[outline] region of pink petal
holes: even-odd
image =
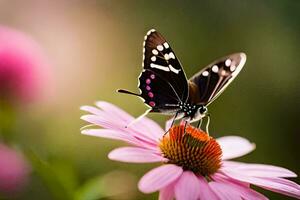
[[[92,113],[90,114],[101,115],[105,113],[101,110],[95,107],[91,106],[81,106],[80,109],[81,110],[88,112]]]
[[[182,174],[183,170],[182,168],[172,164],[167,164],[153,169],[144,175],[139,182],[138,186],[139,190],[145,193],[151,193],[161,189],[167,186],[173,182]]]
[[[115,116],[110,113],[107,113],[97,108],[90,106],[82,106],[81,109],[82,110],[92,113],[92,114],[82,116],[81,120],[82,119],[89,122],[105,128],[124,129],[125,129],[126,125],[132,120],[126,119],[128,120],[123,120],[118,117],[120,116]],[[93,116],[94,119],[97,119],[97,123],[95,122],[91,122],[86,119],[86,116]]]
[[[130,115],[121,109],[114,105],[110,103],[103,101],[99,101],[95,104],[100,108],[107,114],[108,114],[112,117],[114,117],[122,120],[125,121],[129,122],[133,120],[134,118]]]
[[[211,200],[217,200],[219,199],[210,187],[207,181],[201,176],[197,177],[199,178],[200,184],[200,195],[199,195],[201,200],[206,200],[204,199]]]
[[[216,180],[217,180],[217,178],[224,180],[225,180],[229,179],[230,181],[231,182],[242,186],[248,188],[250,187],[250,184],[245,182],[240,181],[235,179],[233,179],[230,177],[229,177],[223,173],[219,171],[220,172],[218,172],[213,175],[213,179]]]
[[[221,183],[214,181],[210,182],[209,185],[210,187],[218,197],[223,200],[241,200],[240,192],[231,186],[227,184]]]
[[[240,195],[243,199],[260,200],[267,200],[268,198],[261,194],[251,189],[249,186],[242,183],[231,178],[218,173],[217,173],[213,175],[213,177],[214,181],[225,184],[226,185],[231,187],[233,191]]]
[[[164,188],[160,190],[159,195],[159,200],[173,200],[175,195],[174,192],[174,183],[172,183],[170,184]],[[176,184],[176,181],[175,182]]]
[[[140,120],[130,126],[137,128],[138,130],[143,129],[147,134],[152,136],[151,138],[157,141],[162,136],[164,132],[160,126],[157,123],[150,119],[146,117],[144,117],[140,119]],[[96,105],[107,113],[111,114],[112,117],[114,117],[118,116],[119,119],[125,121],[127,125],[134,120],[135,120],[133,117],[121,109],[112,104],[102,101],[100,101],[96,103]]]
[[[96,122],[89,122],[105,128],[117,129],[129,132],[136,137],[151,143],[157,143],[164,132],[158,124],[151,120],[145,117],[133,124],[128,126],[134,119],[133,117],[121,109],[107,102],[101,101],[95,104],[100,108],[96,108],[91,106],[82,106],[81,109],[88,112],[94,114],[97,119]],[[86,121],[87,121],[84,116],[81,118]],[[93,116],[92,114],[88,116]]]
[[[250,143],[247,139],[237,136],[226,136],[224,137],[218,138],[217,141],[220,145],[222,149],[223,154],[222,158],[223,160],[235,158],[240,157],[249,153],[255,149],[255,145],[254,143]]]
[[[80,118],[92,124],[93,124],[106,128],[106,129],[115,130],[115,131],[125,133],[138,140],[140,144],[140,146],[144,146],[148,148],[157,148],[157,141],[156,141],[146,136],[148,135],[144,134],[148,132],[144,132],[142,133],[129,127],[127,128],[125,128],[125,124],[122,125],[122,123],[113,121],[113,120],[106,116],[96,115],[85,115]]]
[[[99,137],[111,139],[119,140],[127,142],[131,144],[138,145],[140,146],[141,145],[139,141],[135,138],[130,135],[120,132],[112,130],[106,129],[86,129],[81,131],[82,134],[87,135]]]
[[[104,128],[118,130],[122,130],[126,131],[125,126],[125,124],[121,123],[118,121],[112,118],[109,118],[109,117],[102,114],[103,115],[94,115],[88,114],[90,115],[84,115],[80,118],[83,120],[96,125]]]
[[[157,153],[154,152],[147,149],[135,147],[123,147],[115,149],[108,154],[109,159],[119,161],[133,163],[147,163],[158,162],[162,162],[166,161],[162,156]]]
[[[291,181],[281,178],[262,178],[247,176],[247,175],[228,170],[229,169],[224,170],[222,169],[223,172],[228,176],[234,179],[235,179],[253,184],[269,190],[283,194],[289,196],[297,198],[300,198],[300,186],[297,184]]]
[[[296,184],[296,183],[286,179],[280,178],[265,178],[266,180],[279,183],[280,184],[282,184],[288,187],[290,187],[291,188],[287,190],[283,189],[280,189],[268,187],[262,187],[262,188],[275,192],[300,199],[300,185]]]
[[[224,161],[223,163],[223,167],[231,169],[230,168],[235,171],[242,174],[247,174],[247,176],[264,177],[297,177],[297,175],[293,172],[287,169],[280,167],[270,165],[258,164],[250,164],[232,161]]]
[[[176,200],[195,200],[199,199],[200,193],[200,182],[193,172],[189,171],[184,171],[181,176],[178,180],[175,186],[175,192]]]
[[[147,132],[151,134],[152,135],[152,139],[157,140],[155,141],[159,141],[163,135],[165,131],[154,121],[146,117],[145,117],[141,119],[139,125],[140,123],[142,127],[147,130]]]

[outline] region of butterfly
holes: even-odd
[[[235,78],[239,73],[243,67],[246,61],[246,55],[243,53],[235,53],[216,60],[204,68],[189,79],[188,80],[178,58],[175,54],[170,45],[160,33],[153,29],[149,30],[144,38],[143,49],[143,69],[139,77],[139,82],[138,87],[141,93],[135,93],[122,89],[117,90],[118,92],[133,95],[140,97],[149,108],[140,118],[144,116],[150,112],[159,113],[170,115],[174,115],[174,119],[183,119],[187,122],[193,122],[201,119],[208,115],[208,111],[207,106],[215,100],[227,87]]]

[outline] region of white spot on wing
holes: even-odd
[[[165,60],[169,60],[170,59],[169,54],[165,54],[164,56]]]
[[[166,71],[170,71],[169,67],[159,65],[152,63],[150,65],[151,68],[161,69],[160,70]]]
[[[161,45],[158,45],[157,48],[160,52],[161,51],[165,48]]]
[[[177,69],[179,70],[175,69],[172,65],[167,66],[169,67],[165,66],[159,65],[152,63],[150,65],[151,68],[154,68],[165,71],[168,71],[166,72],[171,71],[177,74],[180,73],[178,72],[182,70],[181,69]]]
[[[169,55],[170,58],[175,59],[175,56],[173,52],[170,52]]]
[[[208,77],[209,73],[208,71],[204,71],[203,73],[202,71],[202,75],[206,77],[207,75]]]
[[[147,36],[148,36],[153,32],[155,32],[155,29],[152,29],[147,32]]]
[[[152,56],[151,59],[151,61],[155,62],[156,60],[156,56]]]
[[[236,67],[237,66],[233,65],[231,67],[230,65],[230,70],[231,72],[235,71]]]
[[[166,49],[168,49],[169,48],[169,44],[166,42],[163,44]]]
[[[212,71],[216,73],[217,73],[219,69],[217,65],[215,65],[212,67]]]
[[[225,64],[228,68],[230,66],[232,61],[229,59],[228,58],[225,62]]]
[[[153,49],[152,52],[154,55],[158,55],[158,51],[155,49]]]
[[[182,70],[180,69],[178,69],[178,70],[173,67],[172,65],[169,65],[170,70],[175,73],[178,74],[179,72],[180,71]]]

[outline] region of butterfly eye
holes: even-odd
[[[208,110],[207,107],[203,106],[202,105],[199,109],[199,110],[201,114],[205,114]]]

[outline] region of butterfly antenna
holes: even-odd
[[[149,110],[146,110],[143,114],[136,118],[127,125],[124,127],[127,128],[131,126],[142,119],[144,117],[151,111],[151,109],[147,109]]]
[[[207,119],[206,128],[206,132],[209,136],[209,130],[210,118],[210,114],[208,114],[206,115]]]
[[[127,94],[138,96],[140,96],[140,94],[138,94],[131,92],[127,90],[122,89],[118,89],[117,92]]]

